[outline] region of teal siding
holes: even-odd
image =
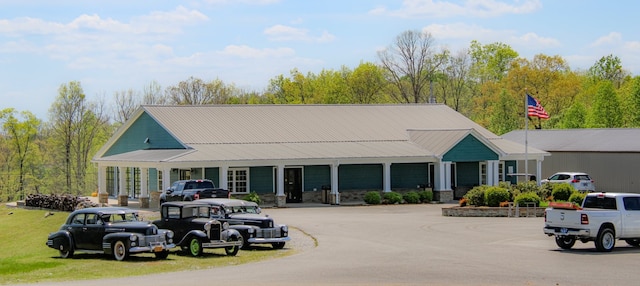
[[[512,184],[517,184],[518,179],[517,176],[506,176],[506,175],[508,172],[510,166],[511,166],[515,174],[516,171],[517,173],[517,162],[515,161],[505,161],[504,164],[505,165],[504,169],[505,177],[505,181],[507,181],[511,183]]]
[[[381,164],[370,164],[366,165],[340,165],[338,170],[339,182],[339,190],[361,190],[374,189],[378,190],[382,189],[383,183],[383,168]]]
[[[215,167],[216,168],[205,168],[204,173],[204,178],[213,181],[213,182],[216,187],[225,189],[228,187],[224,186],[220,186],[219,173],[219,168]]]
[[[461,141],[443,156],[443,161],[460,162],[486,161],[489,160],[498,160],[499,156],[489,148],[472,135],[469,135]]]
[[[404,189],[409,188],[415,188],[419,185],[424,184],[426,185],[428,181],[428,164],[424,163],[416,163],[412,164],[391,164],[391,189],[402,188]]]
[[[249,173],[250,171],[250,191],[254,191],[259,194],[269,194],[274,192],[274,174],[273,167],[269,166],[267,167],[251,167]]]
[[[122,135],[111,147],[110,149],[105,152],[104,156],[109,156],[138,150],[151,149],[183,149],[185,148],[151,117],[147,113],[143,113]],[[149,143],[144,143],[146,138],[149,138]]]
[[[479,185],[479,162],[456,162],[457,182],[457,186],[461,186],[470,187]]]
[[[304,175],[304,191],[318,191],[322,189],[322,186],[331,186],[331,171],[330,166],[326,165],[317,165],[315,166],[305,166],[303,171]]]

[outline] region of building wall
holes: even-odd
[[[408,189],[412,188],[415,189],[419,185],[428,185],[428,163],[408,163],[406,164],[391,164],[391,189]]]
[[[550,152],[553,154],[542,162],[542,179],[546,178],[556,172],[561,171],[567,171],[586,172],[591,176],[595,183],[596,191],[617,192],[625,192],[640,193],[640,153],[587,152],[583,153],[579,152]]]
[[[383,168],[382,164],[373,164],[351,165],[345,164],[347,165],[340,165],[338,170],[339,184],[339,190],[369,189],[379,190],[383,188]]]
[[[254,191],[259,194],[274,193],[274,168],[270,166],[263,167],[251,167],[249,171],[250,188],[250,192]]]
[[[183,146],[152,118],[144,112],[122,135],[103,156],[109,156],[137,150],[154,149],[184,149],[184,146]],[[144,142],[149,137],[149,141],[146,143]]]
[[[304,184],[303,182],[305,192],[312,191],[318,191],[322,189],[322,186],[331,186],[331,171],[330,166],[326,165],[313,165],[311,166],[304,166],[303,174],[304,176]]]
[[[442,161],[463,162],[482,161],[493,160],[498,160],[499,156],[484,144],[472,135],[468,135],[444,155]]]

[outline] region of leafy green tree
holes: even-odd
[[[616,128],[622,126],[622,114],[619,101],[616,93],[611,82],[609,81],[602,81],[598,86],[597,92],[596,92],[591,113],[589,127],[594,128]]]
[[[86,179],[87,172],[90,167],[90,155],[106,140],[98,140],[105,137],[110,130],[107,124],[108,118],[104,113],[103,104],[88,102],[79,81],[72,81],[67,84],[63,84],[59,89],[59,94],[49,110],[51,125],[51,135],[57,147],[62,149],[62,163],[57,165],[64,167],[62,173],[65,179],[65,183],[63,187],[64,192],[79,194],[86,191],[87,183]]]
[[[593,81],[597,82],[601,80],[606,80],[611,82],[619,88],[626,74],[622,67],[622,63],[620,59],[616,56],[610,54],[599,59],[593,66],[588,69],[588,74],[592,79]]]
[[[17,168],[18,177],[16,194],[24,197],[25,183],[25,178],[27,171],[27,167],[35,159],[33,150],[38,146],[34,143],[37,137],[41,124],[41,120],[37,119],[35,115],[28,111],[24,111],[18,114],[13,108],[8,108],[0,111],[0,118],[3,122],[2,128],[9,143],[8,150],[12,152],[13,162]],[[13,194],[9,194],[8,198],[12,198]],[[19,117],[23,117],[21,121]]]
[[[471,57],[471,71],[472,75],[478,82],[483,83],[489,81],[497,81],[503,78],[509,70],[512,61],[518,57],[518,53],[515,51],[508,45],[498,42],[486,45],[482,45],[477,41],[471,41],[469,53]]]
[[[523,106],[507,94],[506,90],[503,90],[499,97],[499,101],[494,104],[491,115],[490,124],[488,128],[493,132],[500,135],[516,129],[520,126],[519,122],[521,122],[520,118],[524,118],[518,115],[517,107]]]
[[[559,124],[560,128],[569,129],[586,128],[587,111],[584,105],[580,102],[576,102],[563,112],[563,114]]]
[[[640,127],[640,76],[636,76],[632,81],[631,85],[630,94],[630,102],[631,106],[629,109],[629,115],[630,127]]]
[[[367,63],[362,63],[351,72],[347,77],[347,83],[353,97],[352,103],[361,104],[368,104],[377,102],[381,92],[386,84],[382,69],[373,63],[365,62]]]

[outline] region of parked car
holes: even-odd
[[[161,218],[153,222],[157,227],[171,229],[175,234],[175,238],[176,243],[184,252],[194,256],[200,256],[203,252],[203,248],[224,248],[227,255],[235,256],[243,244],[243,237],[236,229],[230,229],[228,224],[211,218],[210,207],[206,204],[199,203],[198,201],[188,202],[168,202],[161,205]]]
[[[576,190],[590,192],[595,192],[595,186],[594,182],[591,178],[587,173],[579,172],[559,172],[554,174],[548,178],[540,181],[543,183],[568,183],[572,185]]]
[[[288,225],[283,225],[275,224],[272,218],[262,215],[260,207],[256,203],[249,201],[237,199],[202,199],[197,202],[209,204],[211,207],[211,217],[218,220],[229,223],[230,228],[236,229],[244,236],[244,247],[246,248],[254,244],[269,244],[276,249],[282,249],[290,238],[288,235]]]
[[[118,261],[125,260],[130,254],[148,252],[154,253],[156,258],[163,259],[167,257],[170,249],[175,247],[173,240],[174,233],[170,230],[160,229],[150,222],[139,221],[137,211],[131,209],[119,207],[98,207],[94,208],[86,208],[74,211],[68,217],[65,223],[61,226],[59,231],[49,234],[46,245],[59,251],[61,258],[71,258],[76,251],[97,252],[111,255]]]
[[[216,188],[213,182],[207,179],[198,179],[196,180],[182,180],[176,181],[164,192],[160,196],[160,203],[171,201],[190,201],[197,200],[201,198],[228,198],[229,194],[229,191],[221,188]]]

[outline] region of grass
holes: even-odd
[[[45,216],[50,210],[30,210],[18,208],[7,208],[4,203],[0,205],[0,239],[2,246],[0,253],[0,284],[11,284],[111,278],[176,271],[204,269],[241,264],[291,255],[295,251],[291,249],[273,250],[269,247],[255,247],[250,250],[242,250],[235,256],[226,256],[223,249],[205,249],[204,256],[196,258],[181,254],[175,248],[166,260],[156,260],[153,254],[149,253],[131,255],[128,260],[120,262],[114,260],[110,257],[100,254],[88,254],[77,252],[72,259],[61,259],[57,251],[46,246],[46,240],[49,233],[57,231],[69,214],[65,212],[53,212],[54,215]]]

